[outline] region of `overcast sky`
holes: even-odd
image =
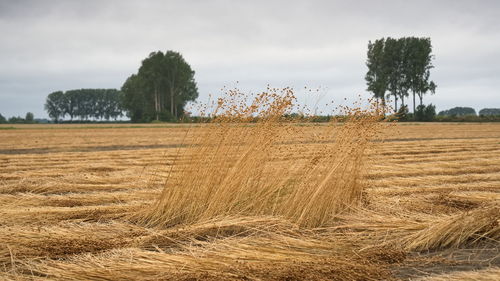
[[[264,90],[267,84],[276,87],[290,86],[298,89],[299,100],[308,101],[302,87],[321,88],[323,101],[353,99],[358,93],[368,97],[364,80],[367,42],[383,37],[420,36],[431,37],[435,59],[431,78],[439,85],[436,94],[425,98],[424,103],[433,103],[441,110],[456,106],[471,106],[478,110],[485,107],[500,107],[500,1],[422,1],[237,1],[233,0],[221,1],[82,1],[44,1],[0,0],[0,113],[7,117],[33,112],[36,117],[46,117],[43,107],[46,96],[53,91],[83,88],[120,88],[127,77],[136,72],[141,62],[150,52],[158,50],[174,50],[180,52],[195,71],[201,100],[206,100],[209,93],[218,95],[222,86],[237,86],[244,91],[253,92]]]

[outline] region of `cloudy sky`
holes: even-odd
[[[237,86],[244,91],[257,92],[264,89],[268,83],[274,87],[292,86],[298,90],[299,100],[306,102],[310,99],[302,87],[321,88],[322,99],[326,101],[353,98],[359,94],[368,97],[364,80],[367,42],[382,37],[420,36],[431,37],[435,59],[431,78],[439,85],[436,94],[425,98],[423,102],[436,104],[438,110],[456,106],[471,106],[478,110],[484,107],[500,107],[500,1],[444,1],[271,1],[208,1],[116,1],[0,0],[0,113],[8,117],[33,112],[36,117],[46,117],[43,107],[46,96],[53,91],[83,88],[120,88],[127,77],[137,71],[141,60],[154,50],[174,50],[180,52],[195,71],[201,100],[206,100],[209,93],[218,95],[222,86]]]

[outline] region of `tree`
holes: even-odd
[[[78,115],[78,105],[80,104],[81,100],[80,94],[80,90],[69,90],[64,93],[65,99],[65,113],[69,115],[70,116],[70,120],[73,121],[73,118]]]
[[[165,54],[159,51],[150,54],[147,58],[143,60],[137,73],[130,76],[125,82],[122,87],[124,103],[123,104],[133,122],[148,122],[154,119],[168,121],[172,119],[178,119],[183,113],[186,102],[195,100],[198,96],[198,92],[194,78],[194,72],[189,65],[179,53],[172,51],[167,51]]]
[[[418,105],[416,108],[415,114],[414,114],[416,122],[417,121],[433,121],[436,115],[435,106],[431,104],[427,105],[429,106],[422,105]]]
[[[435,106],[431,104],[427,105],[424,112],[424,120],[422,121],[433,121],[435,119],[436,113]]]
[[[378,100],[381,100],[382,106],[385,107],[385,94],[387,90],[387,69],[385,68],[383,55],[384,51],[385,38],[376,40],[373,44],[370,40],[368,46],[367,56],[367,60],[366,64],[368,68],[368,73],[364,76],[368,86],[367,90],[373,93],[374,97]]]
[[[187,101],[193,101],[199,96],[194,78],[194,72],[184,59],[181,54],[171,51],[167,51],[164,58],[164,65],[166,73],[166,80],[168,92],[170,99],[170,113],[177,118],[184,112],[178,110],[182,109]]]
[[[5,117],[1,114],[0,115],[0,124],[8,123],[7,122],[7,121]]]
[[[484,108],[479,111],[479,115],[484,116],[500,116],[500,108]]]
[[[166,101],[165,96],[161,94],[166,90],[165,84],[166,80],[165,78],[164,55],[161,51],[150,53],[149,57],[142,61],[142,64],[138,72],[138,76],[144,81],[143,85],[146,94],[149,101],[154,105],[154,109],[155,119],[159,121],[159,116],[165,106]]]
[[[64,117],[66,108],[65,101],[64,93],[62,91],[58,91],[52,93],[47,96],[46,102],[44,106],[50,118],[52,118],[57,124],[59,121],[59,117]]]
[[[422,38],[408,37],[410,38],[405,38],[409,51],[407,55],[407,60],[408,62],[406,71],[409,78],[409,82],[413,97],[413,110],[415,113],[416,103],[415,97],[418,96],[420,100],[420,105],[423,105],[423,95],[430,91],[431,93],[435,93],[436,85],[433,81],[429,81],[430,77],[430,70],[434,67],[432,63],[433,56],[432,53],[432,46],[430,38]]]
[[[383,55],[384,67],[387,73],[387,88],[390,93],[394,98],[395,106],[394,110],[398,113],[398,98],[404,98],[404,92],[402,91],[405,87],[403,86],[404,80],[402,79],[404,72],[402,72],[403,65],[402,60],[403,51],[402,50],[402,41],[388,37],[386,40],[386,42]],[[404,106],[404,101],[401,105]]]
[[[30,112],[27,112],[25,118],[26,123],[33,123],[34,121],[34,114]]]
[[[17,116],[18,117],[13,116],[9,118],[8,123],[19,124],[21,124],[26,123],[25,119],[21,118],[23,117]]]
[[[154,112],[147,102],[145,91],[144,81],[137,74],[133,74],[126,80],[121,89],[124,94],[123,99],[123,107],[127,110],[127,114],[133,122],[149,122],[152,120],[152,116],[154,116]]]
[[[420,104],[422,105],[423,95],[428,92],[435,93],[436,85],[433,81],[429,81],[430,75],[430,69],[433,68],[432,62],[433,56],[431,55],[432,49],[430,38],[422,38],[408,37],[396,39],[390,38],[377,40],[373,43],[370,41],[368,45],[367,62],[368,71],[365,77],[368,86],[367,90],[372,92],[375,98],[380,99],[385,96],[385,91],[389,92],[388,97],[392,96],[394,100],[395,113],[398,111],[398,100],[401,100],[401,105],[405,107],[405,98],[409,96],[409,91],[412,91],[413,97],[413,110],[415,114],[415,104],[416,94],[420,99]],[[384,104],[386,100],[382,98]]]
[[[48,100],[57,100],[57,104],[56,108],[62,112],[60,114],[63,118],[67,113],[70,117],[72,121],[75,117],[81,120],[87,120],[91,119],[96,120],[100,120],[113,118],[116,120],[118,117],[123,116],[123,96],[121,92],[115,89],[77,89],[73,90],[69,90],[64,93],[58,94],[51,97],[52,93],[47,99]],[[54,103],[46,103],[46,109],[50,116],[49,108],[54,108]]]
[[[441,116],[465,116],[469,115],[476,116],[476,112],[473,108],[467,107],[455,107],[448,110],[441,111],[438,115]]]

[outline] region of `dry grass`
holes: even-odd
[[[475,271],[455,272],[455,273],[436,275],[431,276],[419,279],[417,280],[426,281],[456,281],[463,280],[486,281],[492,281],[497,280],[500,275],[500,267],[493,267],[487,269]]]
[[[170,226],[182,223],[187,224],[225,216],[253,216],[260,215],[286,218],[305,227],[319,227],[331,223],[333,216],[348,207],[360,202],[362,193],[361,177],[365,161],[366,150],[374,144],[373,140],[382,125],[378,122],[379,116],[371,110],[354,109],[347,112],[347,120],[340,124],[334,121],[324,126],[322,131],[309,135],[300,127],[296,126],[296,121],[283,117],[292,110],[293,92],[288,88],[280,91],[271,89],[248,102],[245,95],[232,91],[227,99],[220,99],[213,113],[215,117],[213,121],[205,126],[201,134],[195,137],[187,135],[186,145],[190,148],[179,154],[178,158],[190,160],[185,164],[179,164],[177,174],[167,176],[166,186],[153,208],[145,210],[139,220],[149,226]],[[276,165],[281,161],[298,154],[297,148],[308,143],[320,143],[309,147],[292,165]],[[295,136],[301,136],[301,140],[292,146],[286,145]],[[259,120],[253,124],[246,123],[255,118]]]
[[[13,280],[375,280],[430,278],[427,280],[498,280],[499,251],[500,124],[400,124],[386,136],[373,136],[386,142],[368,142],[376,124],[355,119],[352,127],[335,124],[304,125],[270,119],[253,125],[229,125],[232,119],[197,127],[181,125],[165,127],[159,126],[56,126],[30,125],[0,132],[0,279]],[[459,258],[461,252],[474,253],[474,258]]]
[[[402,242],[405,247],[409,250],[415,250],[419,251],[426,250],[432,250],[453,247],[457,248],[461,246],[474,244],[482,240],[490,240],[496,243],[500,242],[500,209],[497,205],[492,207],[479,208],[472,211],[450,216],[440,217],[425,223],[426,227],[417,232],[407,235]]]

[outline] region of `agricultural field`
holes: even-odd
[[[295,125],[285,140],[275,135],[276,149],[266,151],[267,137],[244,134],[252,127],[230,128],[233,139],[227,141],[227,151],[210,154],[215,148],[198,149],[194,142],[217,144],[221,130],[209,131],[202,125],[11,125],[0,127],[0,279],[9,280],[498,280],[500,276],[500,123],[401,123],[388,126],[361,147],[340,146],[338,138],[334,144],[321,137],[323,131],[333,129],[323,124]],[[253,149],[247,151],[231,144],[254,140]],[[351,128],[346,137],[352,137],[359,128]],[[325,187],[321,194],[316,187]],[[231,175],[234,166],[240,168]]]

